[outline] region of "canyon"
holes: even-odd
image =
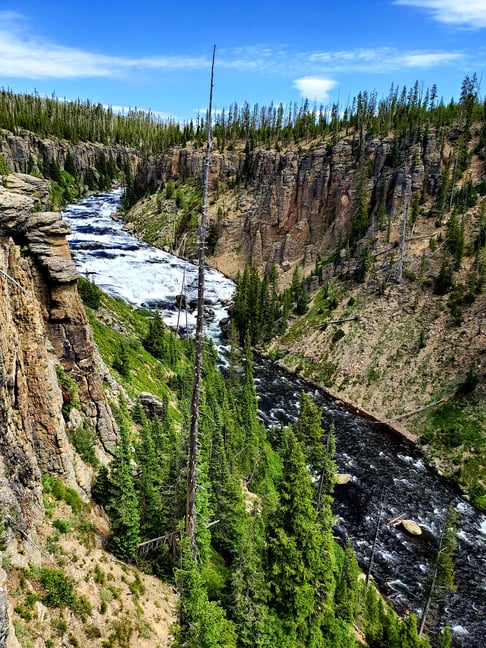
[[[281,288],[290,286],[294,272],[307,279],[308,311],[301,316],[293,315],[284,334],[263,349],[274,361],[372,417],[384,421],[418,443],[441,472],[454,477],[462,447],[446,456],[428,447],[419,414],[454,399],[465,385],[471,388],[463,412],[483,422],[486,382],[484,319],[486,308],[484,292],[467,288],[485,272],[478,251],[484,236],[484,195],[460,214],[465,234],[465,253],[453,285],[442,295],[434,291],[446,248],[448,218],[438,209],[437,198],[447,165],[456,151],[457,133],[444,138],[432,131],[403,151],[397,164],[393,138],[375,137],[362,141],[351,134],[332,145],[312,142],[300,149],[213,151],[210,175],[211,201],[209,216],[216,238],[207,262],[234,279],[250,262],[262,272],[275,263]],[[68,229],[57,211],[50,211],[50,182],[24,171],[35,172],[42,160],[55,161],[62,170],[70,154],[79,173],[95,168],[101,153],[125,159],[134,176],[141,199],[122,216],[138,237],[194,258],[188,221],[166,193],[171,181],[183,192],[201,177],[203,151],[188,146],[143,159],[128,149],[85,143],[73,146],[64,141],[3,132],[0,138],[0,151],[11,172],[2,176],[0,184],[0,321],[0,427],[0,506],[4,523],[4,542],[12,548],[19,534],[29,535],[46,517],[41,478],[43,472],[57,476],[87,502],[94,472],[73,449],[69,434],[84,426],[95,434],[98,461],[106,465],[117,442],[117,431],[110,405],[110,389],[117,389],[98,353],[77,288],[78,275],[66,241]],[[484,159],[476,151],[460,186],[479,186],[485,179]],[[0,570],[0,635],[7,636],[6,571]],[[350,245],[359,202],[365,194],[370,220]],[[471,463],[468,472],[463,468],[463,488],[472,487],[485,476]],[[365,249],[371,248],[373,261],[364,280],[356,279]],[[73,396],[74,385],[79,402],[66,413],[66,403]],[[411,215],[414,196],[421,201],[412,223]],[[473,130],[472,151],[480,133]],[[398,275],[400,256],[405,270]]]

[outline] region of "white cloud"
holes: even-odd
[[[477,29],[486,27],[486,4],[485,0],[394,0],[394,4],[412,6],[422,8],[429,11],[436,20],[445,24],[456,25]]]
[[[329,98],[329,93],[337,84],[337,82],[331,79],[309,76],[294,79],[293,86],[299,90],[302,98],[307,98],[314,101],[327,101]]]
[[[423,50],[403,51],[388,47],[367,48],[350,50],[297,52],[285,47],[270,47],[263,45],[220,50],[217,60],[218,69],[272,75],[296,79],[294,85],[302,94],[320,101],[325,100],[336,83],[330,78],[338,73],[391,73],[405,68],[418,69],[460,62],[466,64],[468,56],[462,51],[437,51]],[[0,11],[0,77],[7,78],[22,77],[32,79],[120,78],[145,70],[183,71],[210,70],[210,59],[206,56],[158,56],[141,58],[105,55],[59,44],[31,34],[23,17],[16,13]],[[399,2],[425,6],[427,0],[395,0]],[[474,64],[477,68],[478,53],[476,51]]]
[[[420,69],[428,68],[457,61],[462,58],[462,55],[455,53],[443,53],[437,52],[433,53],[419,52],[410,52],[403,54],[400,58],[404,67],[411,68],[422,68]]]
[[[373,49],[360,49],[347,51],[325,52],[316,52],[309,55],[309,61],[313,64],[320,64],[326,71],[339,72],[347,72],[352,71],[357,72],[380,73],[390,72],[406,68],[428,68],[440,65],[456,62],[464,58],[464,53],[457,51],[422,51],[418,50],[404,51],[388,47],[382,47]]]
[[[207,58],[201,57],[168,57],[137,58],[109,56],[94,52],[84,51],[78,48],[59,45],[29,34],[24,27],[21,16],[13,12],[0,12],[0,75],[7,77],[23,77],[31,79],[54,78],[76,78],[119,77],[134,69],[164,69],[168,70],[191,69],[199,69],[210,66]]]

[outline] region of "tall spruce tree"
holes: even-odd
[[[223,608],[215,601],[210,601],[203,582],[200,565],[193,557],[189,542],[185,540],[182,557],[182,567],[176,571],[176,581],[179,593],[179,623],[175,630],[172,648],[232,648],[237,646],[236,635],[233,623],[227,619]]]
[[[330,507],[330,499],[336,479],[336,465],[334,460],[335,446],[334,429],[332,425],[327,433],[322,429],[322,408],[318,407],[307,393],[302,390],[300,402],[300,411],[298,420],[295,426],[295,432],[304,450],[307,464],[314,475],[319,475],[317,490],[315,498],[318,510],[323,506]]]
[[[279,489],[279,500],[276,511],[268,520],[267,552],[269,603],[275,623],[277,645],[291,647],[325,645],[323,631],[333,615],[332,599],[335,585],[334,574],[335,565],[332,547],[332,534],[329,520],[323,521],[316,511],[313,501],[313,489],[310,476],[307,470],[303,450],[292,428],[282,429],[281,450],[283,471]]]
[[[120,442],[115,452],[109,475],[109,488],[110,498],[106,507],[110,518],[113,537],[110,543],[110,548],[116,556],[124,560],[131,560],[140,541],[140,527],[139,504],[133,480],[133,454],[129,436],[126,409],[122,403],[119,425]]]

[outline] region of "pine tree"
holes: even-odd
[[[352,228],[350,236],[350,244],[354,243],[362,238],[366,233],[370,224],[369,211],[369,194],[367,186],[367,177],[364,171],[362,171],[359,177],[358,185],[356,191]]]
[[[156,310],[152,319],[149,323],[149,330],[147,336],[144,338],[143,343],[144,348],[148,351],[155,357],[159,359],[164,359],[166,348],[166,328],[161,316],[159,310]]]
[[[348,539],[344,552],[344,557],[339,575],[337,580],[335,596],[335,612],[336,616],[351,623],[353,622],[357,611],[359,592],[359,583],[358,578],[360,571],[354,550]]]
[[[156,418],[153,423],[142,412],[141,417],[141,426],[139,440],[135,450],[135,456],[138,468],[136,482],[139,504],[140,524],[144,539],[151,539],[162,535],[166,530],[163,524],[162,488],[163,484],[163,468],[157,456],[153,434],[153,427],[159,425]]]
[[[116,351],[115,355],[113,359],[113,367],[121,375],[127,379],[130,375],[130,356],[128,350],[128,345],[125,340],[121,340]]]
[[[312,473],[319,476],[316,498],[316,505],[319,510],[323,506],[330,507],[330,497],[334,487],[336,476],[336,465],[333,459],[335,452],[335,442],[333,425],[326,434],[322,427],[322,409],[315,404],[307,393],[301,392],[299,417],[295,427],[295,431],[305,453],[307,463],[310,467]]]
[[[306,313],[308,305],[308,297],[305,290],[305,286],[301,276],[300,270],[297,266],[293,272],[290,290],[290,294],[293,300],[295,313],[298,315],[302,315]]]
[[[454,270],[458,271],[460,268],[464,253],[465,240],[464,237],[464,227],[460,224],[456,215],[452,214],[447,224],[446,245],[454,260]]]
[[[257,416],[258,408],[257,396],[254,383],[253,360],[249,334],[246,339],[245,352],[244,376],[237,397],[237,424],[240,428],[239,433],[242,443],[239,450],[240,456],[238,463],[240,469],[249,483],[255,475],[258,469],[262,443],[265,435]]]
[[[238,645],[250,648],[258,647],[273,648],[271,624],[267,602],[267,589],[265,581],[265,571],[262,559],[264,543],[262,519],[256,514],[244,517],[239,530],[239,534],[234,544],[228,595],[228,608],[238,631]]]
[[[133,455],[127,425],[127,415],[122,404],[119,426],[120,442],[115,452],[109,475],[109,488],[110,498],[107,504],[106,508],[110,518],[113,537],[110,543],[110,548],[116,556],[124,560],[131,560],[140,541],[140,527],[139,504],[134,485],[132,470]]]
[[[176,581],[179,594],[178,612],[179,622],[174,634],[173,648],[232,648],[237,646],[236,633],[233,624],[226,618],[224,610],[217,602],[209,600],[203,583],[200,566],[192,556],[187,541],[183,550],[182,561],[182,567],[176,571]]]
[[[313,489],[301,447],[292,428],[282,429],[281,452],[283,463],[283,472],[279,490],[279,502],[275,512],[268,521],[267,558],[268,569],[269,603],[282,629],[280,638],[285,637],[287,646],[323,645],[322,629],[332,616],[332,599],[334,592],[334,555],[332,549],[331,525],[326,523],[318,516],[313,503]]]
[[[448,592],[454,592],[457,588],[454,582],[454,566],[453,555],[457,545],[456,532],[456,520],[457,516],[452,504],[451,504],[448,509],[442,530],[436,555],[436,558],[431,577],[427,599],[425,603],[419,629],[419,636],[424,632],[428,616],[432,612],[436,617],[440,616],[439,609],[439,603]]]

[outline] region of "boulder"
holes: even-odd
[[[140,403],[149,418],[153,418],[155,417],[163,420],[167,413],[164,403],[160,400],[154,395],[150,393],[146,392],[141,392],[139,396]]]
[[[347,473],[338,473],[336,476],[336,484],[339,485],[344,485],[348,483],[351,479],[351,475]]]
[[[401,524],[404,530],[411,535],[418,536],[422,535],[422,530],[419,524],[418,524],[412,520],[405,519],[407,520],[401,520]]]

